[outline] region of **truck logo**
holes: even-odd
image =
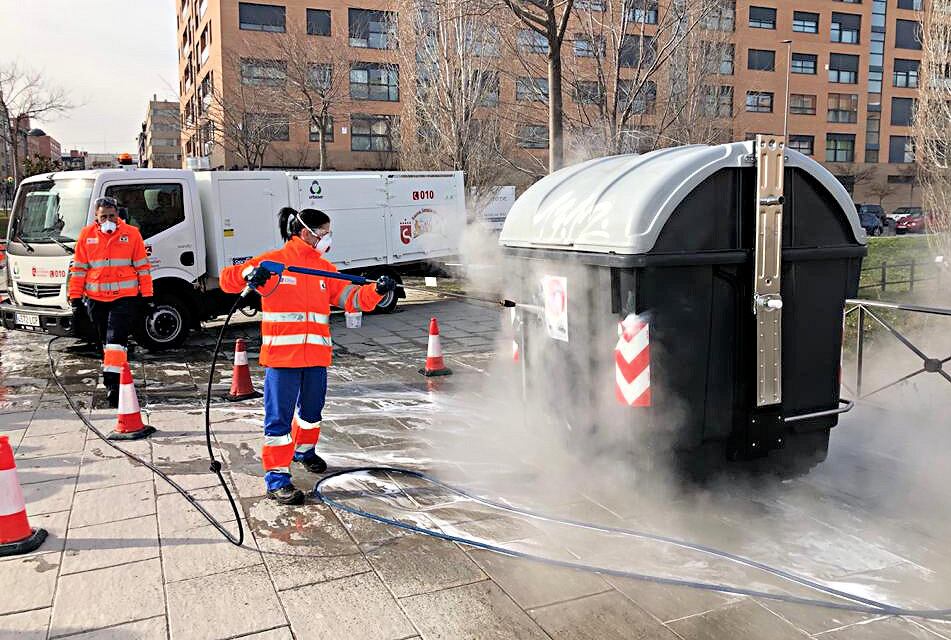
[[[404,220],[399,224],[401,242],[406,245],[410,244],[412,240],[413,236],[413,227],[412,223],[408,220]]]
[[[322,198],[322,189],[320,185],[318,180],[313,180],[310,185],[309,190],[311,199],[318,199]]]
[[[57,269],[48,269],[34,266],[31,270],[32,277],[49,278],[66,278],[66,271]]]
[[[146,252],[147,256],[151,256],[152,254],[152,245],[145,245]]]
[[[415,213],[412,218],[403,220],[400,224],[400,238],[403,244],[410,244],[413,239],[428,233],[433,233],[444,235],[443,223],[438,214],[434,209],[424,208]]]

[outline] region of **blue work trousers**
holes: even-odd
[[[304,461],[317,457],[314,448],[319,433],[319,426],[326,397],[327,381],[327,368],[314,366],[299,368],[266,368],[264,391],[265,416],[264,425],[265,442],[262,453],[266,474],[265,479],[268,490],[278,489],[291,483],[289,468],[293,452],[293,460]],[[297,425],[292,434],[292,425],[295,421]]]

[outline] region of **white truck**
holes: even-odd
[[[18,189],[7,232],[8,300],[0,305],[4,328],[61,335],[78,335],[89,330],[87,318],[74,318],[67,299],[67,282],[75,241],[81,228],[93,220],[95,199],[101,196],[117,197],[122,215],[141,231],[149,254],[155,288],[155,308],[136,329],[137,341],[153,351],[182,345],[193,326],[226,312],[235,299],[219,290],[218,277],[220,269],[282,245],[276,215],[281,206],[324,210],[332,219],[335,240],[328,257],[341,271],[375,278],[386,273],[401,283],[401,274],[427,263],[443,261],[458,253],[459,241],[466,223],[465,193],[462,172],[377,172],[203,171],[127,168],[45,174],[24,180]],[[401,294],[391,293],[377,309],[392,312]]]

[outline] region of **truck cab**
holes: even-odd
[[[0,308],[3,324],[6,328],[62,335],[78,335],[89,329],[86,318],[74,318],[67,297],[67,281],[77,238],[81,229],[93,221],[95,198],[111,195],[119,201],[121,217],[141,231],[149,255],[155,287],[155,310],[143,319],[136,332],[137,339],[151,349],[168,348],[182,343],[196,320],[193,301],[205,272],[205,246],[198,195],[193,172],[184,170],[130,169],[60,172],[35,176],[23,181],[16,195],[7,233],[7,275],[9,299]]]

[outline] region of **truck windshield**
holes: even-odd
[[[21,239],[29,243],[73,242],[86,222],[94,181],[81,179],[64,180],[25,183],[20,188],[12,216],[10,240]]]

